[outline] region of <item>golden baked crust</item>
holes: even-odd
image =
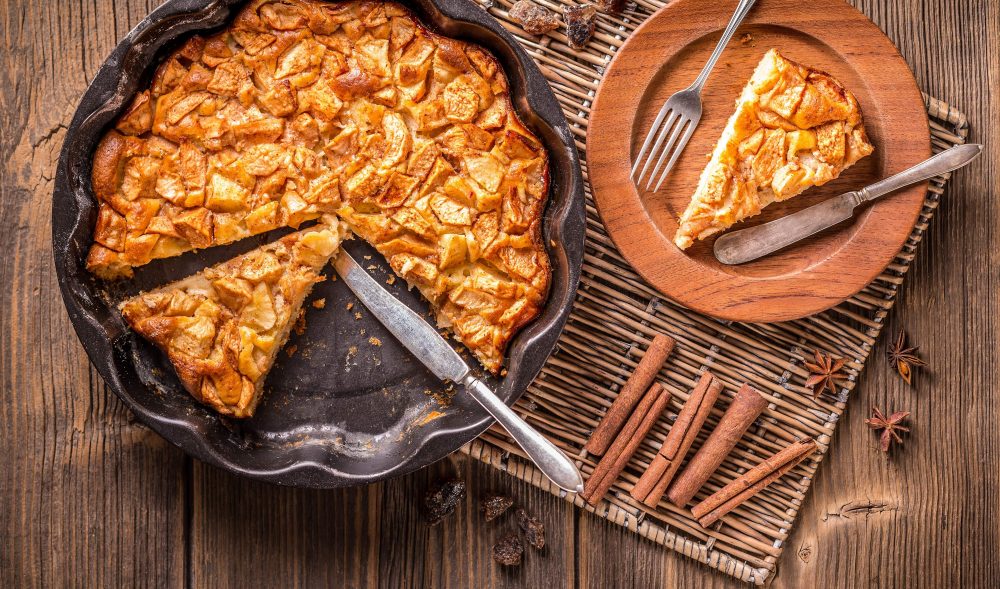
[[[159,67],[149,90],[142,92],[101,143],[94,158],[93,185],[101,206],[87,268],[106,279],[131,275],[131,267],[192,249],[227,243],[281,226],[291,225],[335,211],[357,235],[374,244],[398,273],[432,302],[441,326],[450,328],[491,371],[498,372],[507,342],[519,328],[538,314],[549,289],[550,265],[541,238],[541,219],[548,188],[548,157],[539,140],[521,124],[511,107],[506,80],[496,60],[480,47],[430,33],[397,3],[361,1],[329,3],[312,0],[255,0],[242,10],[229,28],[209,38],[192,37]]]
[[[696,191],[682,217],[673,242],[684,250],[696,239],[703,239],[759,212],[771,202],[786,200],[813,186],[821,185],[839,176],[842,171],[874,151],[865,134],[860,107],[854,96],[829,74],[789,61],[772,48],[763,58],[736,103],[736,110],[730,119],[701,177]]]
[[[223,414],[244,418],[252,415],[261,397],[264,382],[278,352],[284,345],[306,297],[321,276],[320,272],[338,248],[344,232],[336,218],[328,217],[319,225],[293,234],[156,290],[140,294],[122,303],[120,309],[131,327],[166,353],[184,387],[197,399]]]

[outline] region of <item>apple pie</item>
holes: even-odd
[[[547,295],[551,271],[541,235],[542,214],[548,190],[548,157],[539,140],[521,123],[512,108],[506,79],[496,59],[480,47],[431,33],[399,4],[379,1],[254,0],[241,10],[229,27],[209,37],[191,37],[159,66],[148,89],[142,90],[97,147],[91,177],[100,208],[87,268],[106,280],[130,276],[133,267],[190,250],[229,243],[279,227],[293,226],[332,212],[385,256],[394,271],[431,301],[440,326],[450,329],[494,373],[500,369],[505,347],[516,331],[539,313]]]
[[[167,355],[184,387],[196,398],[223,414],[243,419],[252,415],[262,395],[263,383],[301,310],[303,303],[315,283],[321,279],[321,271],[338,249],[344,232],[336,218],[327,218],[324,223],[292,234],[240,256],[158,289],[138,295],[121,303],[120,309],[129,325],[139,334],[156,345]]]
[[[758,214],[766,205],[794,197],[807,189],[834,180],[844,170],[874,151],[866,135],[858,102],[843,85],[827,73],[792,62],[773,49],[764,56],[736,103],[736,108],[713,152],[690,203],[681,217],[674,241],[681,250],[690,247],[696,239],[702,239],[726,229],[739,221]]]

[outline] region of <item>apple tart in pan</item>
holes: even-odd
[[[255,0],[243,8],[227,28],[208,37],[192,36],[158,66],[149,88],[141,91],[101,141],[94,156],[92,180],[100,208],[87,267],[105,280],[130,277],[134,267],[189,251],[233,242],[280,227],[294,227],[329,214],[322,230],[337,233],[340,222],[383,254],[394,271],[429,299],[440,326],[451,330],[491,372],[499,372],[507,343],[521,327],[541,313],[552,274],[540,232],[548,187],[548,157],[539,140],[521,123],[511,106],[506,78],[496,59],[479,46],[433,34],[397,3],[371,1]],[[180,375],[192,393],[221,411],[250,415],[258,393],[244,387],[236,401],[236,388],[195,386],[196,376]],[[289,256],[274,255],[285,277],[302,270]],[[123,308],[134,328],[140,315],[131,300]],[[297,292],[285,296],[289,305],[302,304]],[[156,343],[166,335],[138,330]],[[164,301],[148,305],[159,313]]]

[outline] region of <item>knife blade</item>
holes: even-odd
[[[468,365],[440,333],[417,313],[398,300],[373,278],[345,251],[341,250],[333,262],[339,276],[373,315],[415,356],[439,378],[461,384],[510,434],[545,475],[561,488],[574,492],[581,492],[583,485],[582,476],[573,462],[553,444],[529,425],[500,399],[487,384],[475,376]]]
[[[716,240],[714,248],[715,255],[720,262],[729,265],[745,263],[784,248],[798,241],[851,218],[856,205],[855,192],[850,192],[832,198],[798,212],[758,226],[726,234]]]
[[[728,265],[746,263],[784,248],[804,238],[851,218],[854,210],[860,204],[871,201],[896,190],[956,169],[966,165],[978,157],[982,150],[982,145],[968,144],[950,148],[904,171],[857,191],[848,192],[779,219],[753,227],[725,234],[717,239],[714,246],[715,257],[721,262]]]
[[[346,252],[346,251],[341,250],[333,262],[338,274],[373,315],[438,378],[461,383],[471,372],[469,366],[438,332],[417,313],[398,300],[373,278]]]

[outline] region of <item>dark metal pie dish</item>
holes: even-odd
[[[277,361],[268,378],[265,397],[255,416],[247,420],[224,419],[186,394],[163,354],[129,330],[114,305],[128,296],[166,284],[277,238],[288,231],[276,231],[236,243],[158,261],[137,269],[133,279],[108,283],[92,277],[84,265],[98,211],[90,180],[93,153],[100,138],[140,88],[147,84],[160,60],[188,34],[214,31],[229,22],[244,0],[170,0],[148,15],[117,47],[101,67],[81,101],[69,128],[60,158],[53,199],[53,248],[58,280],[71,321],[90,358],[105,381],[141,421],[192,456],[235,473],[275,483],[311,487],[336,487],[363,484],[408,473],[442,458],[477,436],[492,423],[492,418],[461,390],[451,391],[415,360],[376,320],[364,312],[359,320],[346,307],[363,308],[341,281],[321,281],[309,300],[325,299],[325,310],[306,309],[306,328],[294,333]],[[509,343],[503,376],[487,378],[504,401],[512,405],[530,384],[554,348],[571,309],[581,269],[585,226],[583,182],[573,138],[554,95],[533,61],[495,19],[469,0],[417,0],[404,3],[423,23],[442,35],[479,44],[497,57],[507,75],[512,103],[519,117],[543,143],[550,156],[550,191],[542,230],[552,268],[551,288],[544,311]],[[382,280],[391,272],[386,261],[369,246],[354,239],[344,247]],[[388,288],[410,306],[426,312],[427,304],[398,281]]]

